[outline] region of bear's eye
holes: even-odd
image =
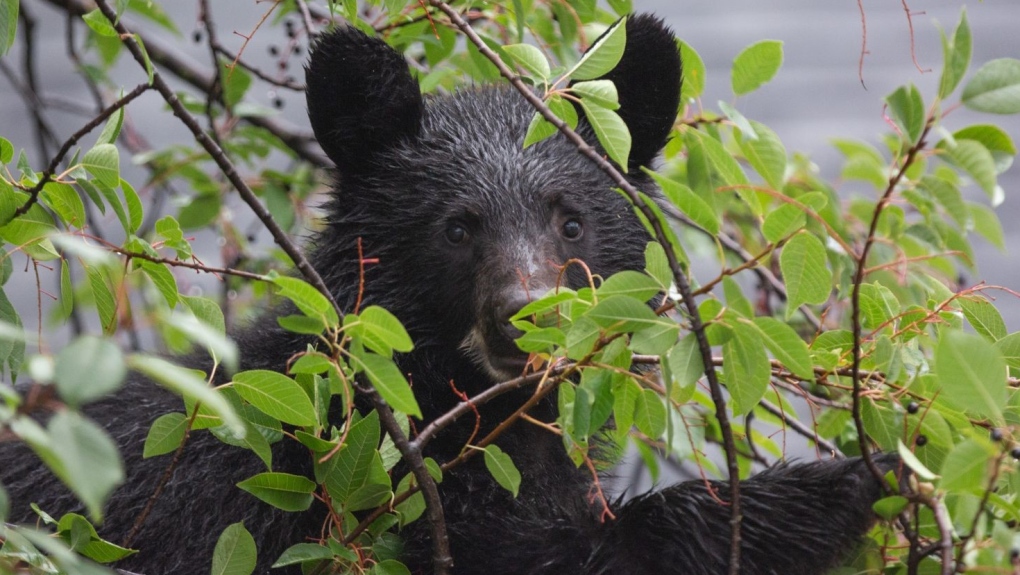
[[[580,238],[583,232],[583,228],[581,222],[577,219],[572,218],[567,220],[562,227],[562,233],[565,238],[571,240],[575,240]]]
[[[465,227],[458,223],[450,223],[446,229],[445,236],[447,240],[452,244],[457,245],[461,244],[467,240],[468,233]]]

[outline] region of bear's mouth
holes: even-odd
[[[496,382],[502,382],[521,376],[524,372],[528,364],[529,354],[518,349],[513,341],[500,338],[494,342],[490,342],[484,335],[480,328],[474,327],[460,344],[459,349],[474,363]]]

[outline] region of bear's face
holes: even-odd
[[[338,190],[330,208],[331,222],[318,244],[335,258],[326,267],[337,267],[337,259],[350,258],[349,246],[361,237],[366,255],[376,260],[365,273],[366,300],[389,308],[406,324],[419,350],[435,349],[445,362],[454,351],[494,382],[520,376],[527,358],[512,341],[520,334],[507,320],[526,303],[561,285],[577,288],[588,285],[587,275],[579,260],[597,277],[641,267],[647,236],[627,201],[613,190],[613,182],[572,144],[558,135],[524,149],[523,141],[535,110],[508,85],[476,88],[423,99],[402,57],[379,40],[340,29],[319,41],[307,69],[309,113],[317,138],[339,169]],[[671,128],[678,104],[679,78],[652,77],[633,80],[634,62],[644,64],[641,44],[629,47],[613,76],[620,93],[621,115],[632,127],[631,181],[650,193],[650,182],[638,168],[651,162]],[[677,60],[671,36],[645,49]],[[578,131],[590,142],[596,142],[583,120]],[[350,277],[340,291],[349,292]]]
[[[559,137],[524,149],[523,142],[533,111],[520,95],[506,88],[489,87],[426,100],[420,132],[380,155],[379,168],[373,175],[376,200],[386,199],[380,210],[395,218],[389,243],[397,249],[386,250],[404,271],[413,270],[423,308],[415,317],[428,317],[434,333],[447,349],[459,349],[496,381],[521,375],[526,357],[512,341],[521,334],[509,324],[508,318],[531,300],[562,284],[576,289],[589,283],[581,265],[562,266],[572,260],[585,262],[595,274],[611,273],[627,267],[641,267],[644,240],[627,242],[626,238],[645,236],[627,201],[612,191],[610,179]]]

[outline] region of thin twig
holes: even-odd
[[[862,458],[871,472],[887,492],[891,488],[882,480],[883,474],[872,459],[861,413],[861,377],[860,372],[862,345],[862,330],[860,302],[860,293],[867,267],[867,259],[874,242],[881,213],[890,202],[897,187],[907,171],[926,144],[925,140],[934,122],[934,117],[930,115],[918,140],[909,149],[900,167],[890,179],[886,188],[873,211],[871,223],[861,251],[857,258],[851,297],[851,319],[853,338],[852,361],[851,375],[853,384],[852,405],[853,418],[858,435]]]

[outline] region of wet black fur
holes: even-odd
[[[486,86],[423,100],[402,58],[381,42],[346,27],[320,39],[307,70],[309,114],[318,139],[338,167],[336,191],[328,206],[328,223],[313,242],[312,261],[345,309],[353,307],[357,282],[355,239],[362,237],[367,256],[380,259],[368,268],[366,302],[386,306],[407,325],[418,347],[398,360],[410,377],[427,421],[456,404],[449,382],[472,394],[493,384],[494,378],[462,344],[473,327],[490,354],[514,360],[504,319],[531,294],[555,284],[555,264],[579,256],[599,275],[640,267],[647,236],[624,200],[612,190],[610,180],[560,136],[523,150],[521,143],[533,111],[518,94],[503,86]],[[600,523],[598,506],[589,503],[590,475],[569,463],[558,437],[530,425],[516,425],[497,442],[512,456],[524,477],[518,499],[496,485],[478,458],[447,474],[441,486],[456,573],[549,575],[653,573],[718,574],[726,571],[729,542],[729,509],[712,499],[701,481],[676,485],[615,506],[616,521]],[[225,445],[204,432],[196,432],[135,544],[140,553],[119,566],[145,574],[207,572],[215,540],[226,525],[243,520],[259,545],[259,573],[264,573],[286,547],[319,535],[324,515],[319,504],[301,514],[278,512],[233,486],[265,468],[250,452]],[[873,520],[869,505],[880,493],[877,485],[858,460],[778,467],[743,482],[743,574],[821,574],[853,548]],[[665,142],[678,106],[680,64],[672,33],[653,17],[637,16],[628,22],[629,42],[624,60],[613,74],[634,140],[630,179],[646,191],[652,186],[636,167],[649,164]],[[168,463],[168,456],[141,460],[142,445],[149,425],[160,414],[181,409],[181,400],[146,381],[134,380],[114,397],[90,406],[86,412],[110,431],[124,454],[129,478],[110,500],[101,533],[115,543],[123,540]],[[22,445],[1,444],[0,479],[12,495],[15,521],[35,521],[26,504],[33,500],[54,515],[81,507]],[[306,338],[285,333],[269,316],[238,335],[243,369],[282,369],[288,357],[306,347]],[[430,572],[430,544],[423,519],[405,533],[405,559],[414,573]],[[468,416],[437,437],[426,453],[442,462],[458,453],[475,421]],[[274,444],[274,470],[309,474],[309,453],[295,441]],[[512,394],[482,408],[483,428],[497,424],[523,400]],[[470,241],[456,247],[446,239],[451,222],[465,226]],[[583,223],[583,236],[565,241],[561,223],[571,217]],[[552,421],[555,406],[548,402],[535,409],[534,416]],[[574,273],[567,279],[575,286],[583,280]]]

